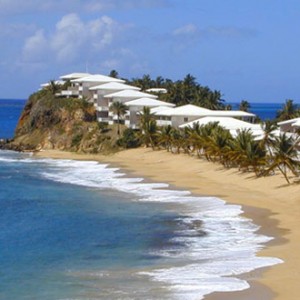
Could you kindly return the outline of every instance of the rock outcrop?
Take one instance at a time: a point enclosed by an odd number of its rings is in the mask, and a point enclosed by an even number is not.
[[[22,151],[35,151],[43,149],[53,149],[80,152],[89,153],[94,153],[110,151],[114,148],[118,138],[114,127],[109,128],[104,124],[99,124],[96,119],[96,112],[94,106],[83,99],[71,98],[58,98],[47,91],[43,90],[31,95],[27,102],[18,122],[13,140],[0,142],[0,147],[7,149]]]

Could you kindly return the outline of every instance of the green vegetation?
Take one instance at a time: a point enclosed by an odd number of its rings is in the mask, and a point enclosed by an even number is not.
[[[119,136],[120,134],[120,122],[121,118],[125,115],[128,108],[124,103],[120,102],[113,102],[111,106],[110,107],[110,111],[111,111],[116,115],[117,115],[118,133]]]
[[[210,90],[208,86],[202,86],[196,82],[196,78],[189,74],[182,80],[173,81],[170,79],[166,79],[160,76],[155,79],[151,79],[150,75],[145,75],[141,78],[135,78],[131,80],[127,80],[127,83],[141,88],[144,91],[151,88],[165,88],[168,92],[165,94],[160,94],[160,100],[170,102],[179,105],[192,104],[215,110],[218,109],[225,109],[224,100],[221,99],[221,92],[216,90],[214,91]]]

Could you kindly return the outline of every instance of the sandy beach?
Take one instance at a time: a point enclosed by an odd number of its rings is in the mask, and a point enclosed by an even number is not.
[[[34,155],[44,157],[89,160],[94,160],[118,166],[135,176],[140,176],[161,182],[166,182],[178,188],[187,189],[197,194],[204,195],[216,196],[232,203],[243,205],[246,217],[253,219],[254,223],[260,225],[262,233],[276,238],[258,255],[276,257],[282,259],[284,263],[265,270],[251,273],[246,276],[252,288],[245,291],[232,293],[217,293],[209,295],[205,299],[215,300],[219,299],[260,300],[274,299],[287,300],[294,300],[299,299],[300,291],[300,253],[299,249],[300,241],[300,185],[295,184],[287,185],[285,180],[281,174],[257,179],[250,173],[241,173],[236,169],[225,170],[221,165],[208,162],[182,154],[181,155],[171,154],[165,151],[155,151],[143,148],[119,152],[108,156],[100,155],[84,155],[52,150],[39,152]]]

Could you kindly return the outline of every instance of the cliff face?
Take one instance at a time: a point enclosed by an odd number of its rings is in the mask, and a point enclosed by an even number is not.
[[[29,98],[20,118],[15,132],[15,136],[12,142],[10,142],[9,147],[14,149],[25,150],[54,149],[80,152],[93,153],[110,150],[114,147],[117,137],[114,133],[114,129],[109,129],[105,126],[99,124],[96,120],[96,112],[94,106],[88,103],[84,100],[73,98],[57,98],[49,92],[41,91],[34,94]]]

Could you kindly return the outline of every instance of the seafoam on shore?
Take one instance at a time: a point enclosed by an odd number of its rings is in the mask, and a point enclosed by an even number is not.
[[[166,265],[152,269],[138,272],[137,277],[144,276],[152,281],[156,282],[170,293],[170,299],[203,299],[204,295],[217,291],[222,292],[247,289],[249,285],[245,280],[239,279],[238,275],[260,268],[274,265],[282,262],[279,258],[261,257],[256,256],[257,252],[272,238],[256,233],[259,227],[253,224],[252,221],[241,216],[243,212],[239,205],[229,205],[223,200],[213,197],[204,197],[194,196],[188,191],[170,190],[168,185],[163,183],[147,183],[141,178],[134,178],[128,177],[117,168],[111,168],[107,165],[91,161],[57,160],[44,159],[51,166],[50,170],[41,175],[51,180],[99,189],[111,189],[116,190],[134,195],[134,201],[142,201],[161,202],[169,204],[168,209],[179,211],[181,216],[178,221],[181,225],[172,243],[184,245],[184,248],[174,246],[152,254],[166,258]],[[147,299],[152,299],[150,294]]]

